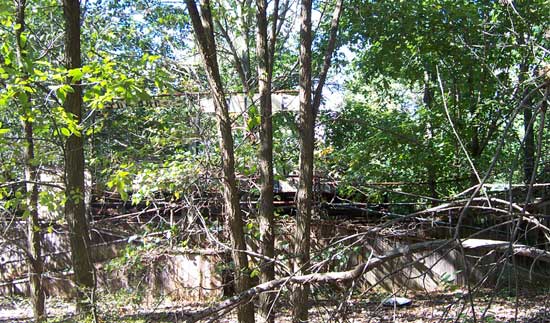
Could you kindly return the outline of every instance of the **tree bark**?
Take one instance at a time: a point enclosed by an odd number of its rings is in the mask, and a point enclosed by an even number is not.
[[[427,179],[429,194],[433,199],[438,199],[437,188],[437,176],[435,164],[431,159],[427,161]],[[432,110],[433,96],[433,92],[430,86],[430,81],[431,79],[429,71],[425,71],[424,80],[424,84],[423,103],[430,112]],[[428,122],[427,126],[428,144],[429,149],[433,149],[433,145],[432,143],[434,135],[434,130],[431,122]],[[436,201],[432,200],[430,205],[435,206],[436,205]]]
[[[248,129],[249,114],[246,108],[248,105],[247,100],[254,101],[252,90],[252,73],[250,59],[250,37],[253,17],[251,7],[252,0],[247,0],[239,2],[235,10],[237,14],[237,19],[233,21],[232,30],[228,30],[229,28],[227,18],[223,21],[220,21],[220,17],[216,17],[215,21],[220,33],[227,43],[230,51],[233,57],[234,66],[243,87],[242,90],[245,95],[245,109],[242,114],[243,127],[246,131],[243,131],[243,139],[249,137],[251,132]]]
[[[296,198],[296,229],[294,237],[294,270],[297,275],[304,275],[309,265],[310,255],[310,230],[313,199],[313,153],[315,145],[315,119],[320,105],[324,85],[331,63],[332,55],[336,46],[336,40],[342,7],[342,0],[337,0],[336,5],[333,12],[328,43],[323,62],[323,66],[319,75],[319,82],[312,98],[311,63],[312,57],[311,53],[312,35],[311,17],[312,5],[311,0],[302,0],[300,11],[300,78],[299,82],[300,86],[299,98],[300,102],[299,123],[299,135],[298,142],[300,149],[300,163],[299,167],[300,175],[298,181],[298,190]],[[296,285],[292,293],[292,301],[293,309],[292,318],[293,322],[308,322],[308,314],[309,285],[306,280],[303,284]]]
[[[321,102],[322,91],[331,63],[331,59],[335,48],[340,16],[342,11],[342,0],[337,0],[332,18],[327,49],[325,53],[322,70],[319,75],[319,82],[312,98],[312,24],[311,18],[312,10],[312,0],[301,0],[300,51],[299,100],[300,104],[299,115],[299,144],[300,150],[297,201],[296,227],[294,240],[295,248],[294,272],[298,275],[306,275],[310,260],[310,225],[312,213],[313,195],[313,158],[315,141],[314,134],[316,114]],[[293,322],[308,322],[308,314],[309,285],[306,280],[303,284],[296,285],[292,293],[293,313]]]
[[[533,113],[529,105],[523,109],[523,113],[524,139],[524,145],[523,149],[524,157],[524,183],[529,184],[534,170],[535,150],[535,139],[533,125],[531,121],[533,117]]]
[[[41,252],[42,239],[41,236],[41,229],[38,214],[38,180],[38,170],[34,163],[34,152],[33,123],[24,120],[23,125],[25,133],[25,152],[24,150],[26,188],[28,196],[27,199],[27,209],[29,213],[27,221],[28,225],[27,235],[29,254],[29,267],[28,271],[30,296],[33,307],[33,316],[36,322],[41,322],[45,320],[45,297],[42,283],[43,263]]]
[[[66,190],[65,217],[68,224],[71,249],[71,257],[75,274],[74,281],[77,288],[77,310],[83,314],[90,314],[93,309],[92,299],[94,284],[94,270],[90,255],[90,239],[88,225],[85,214],[84,193],[84,162],[83,139],[81,135],[72,133],[67,139],[65,146],[65,174]],[[68,70],[81,67],[80,15],[80,4],[78,0],[63,0],[63,8],[65,24],[65,65]],[[82,89],[79,81],[73,82],[70,78],[66,81],[71,83],[73,91],[67,94],[64,104],[65,111],[73,115],[79,124],[82,118]]]
[[[209,0],[201,0],[201,12],[199,13],[194,0],[186,0],[186,5],[188,9],[198,45],[204,64],[215,107],[219,134],[220,132],[220,145],[222,156],[222,172],[224,192],[224,200],[231,231],[232,254],[235,265],[235,289],[238,294],[251,287],[247,255],[242,251],[246,249],[243,227],[243,223],[235,175],[233,138],[231,131],[231,121],[218,66],[212,19]],[[238,306],[238,320],[242,323],[254,323],[254,308],[252,302]]]
[[[534,170],[535,156],[535,143],[534,126],[531,122],[533,117],[533,112],[531,108],[531,99],[523,109],[523,117],[524,137],[523,158],[524,180],[524,184],[529,184]],[[518,83],[518,87],[523,89],[520,100],[524,98],[529,92],[528,86],[526,86],[525,81],[528,77],[528,64],[525,60],[520,66],[520,73]],[[524,42],[521,36],[518,44],[523,46]]]
[[[260,131],[260,150],[259,154],[260,164],[260,175],[261,185],[259,215],[259,221],[260,239],[262,255],[270,258],[274,258],[274,231],[273,198],[274,194],[273,189],[274,184],[273,175],[273,143],[271,87],[272,71],[268,40],[267,0],[257,0],[257,33],[256,48],[258,60],[258,75],[259,87],[261,120]],[[271,307],[274,299],[273,294],[265,293],[260,295],[259,322],[274,322],[274,317],[271,313]],[[260,265],[261,271],[260,282],[263,283],[273,280],[275,278],[273,261],[261,260]],[[277,11],[278,7],[273,9]],[[272,23],[276,24],[276,20]]]
[[[24,148],[23,157],[27,196],[26,205],[28,213],[27,224],[27,235],[29,288],[31,301],[33,308],[33,315],[35,322],[43,322],[45,319],[45,299],[42,283],[43,263],[41,255],[41,233],[38,212],[38,171],[35,163],[33,123],[25,118],[23,118],[22,125],[24,136]],[[18,67],[22,73],[24,78],[28,78],[24,65],[24,47],[22,39],[22,35],[26,28],[25,14],[26,6],[26,0],[15,0],[16,10],[16,17],[15,22],[21,27],[15,31],[16,41],[16,55]],[[24,109],[24,113],[32,109],[30,97],[25,102],[20,102]]]
[[[313,195],[313,164],[315,115],[312,106],[312,82],[311,78],[312,42],[312,24],[311,20],[312,8],[312,0],[301,0],[300,50],[299,103],[299,145],[300,149],[299,166],[299,179],[297,197],[297,204],[296,225],[294,241],[294,272],[298,275],[306,275],[310,260],[310,229]],[[308,322],[308,314],[309,283],[305,282],[301,284],[296,284],[292,293],[293,322]]]

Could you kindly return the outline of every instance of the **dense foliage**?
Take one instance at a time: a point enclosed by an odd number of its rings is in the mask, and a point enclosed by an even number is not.
[[[536,132],[542,129],[540,102],[546,100],[544,91],[537,91],[524,108],[532,112],[533,120],[523,120],[516,109],[527,93],[544,82],[547,76],[540,74],[548,65],[548,12],[541,9],[546,1],[523,3],[500,1],[450,1],[404,2],[352,1],[344,27],[348,46],[355,54],[348,71],[347,98],[343,109],[326,117],[327,142],[331,151],[331,172],[355,185],[371,182],[406,182],[415,185],[414,191],[435,197],[451,195],[477,183],[487,171],[496,152],[500,152],[497,164],[491,172],[490,182],[521,182],[525,177],[521,166],[527,158],[521,151],[534,145],[533,137],[523,137],[528,131],[524,125],[532,124],[530,130]],[[546,177],[545,167],[540,167],[536,175],[537,180]],[[547,134],[543,133],[541,147],[541,153],[547,149]],[[545,153],[536,156],[542,165],[549,163]],[[504,147],[498,147],[502,137],[505,142]],[[475,166],[478,176],[471,170]]]

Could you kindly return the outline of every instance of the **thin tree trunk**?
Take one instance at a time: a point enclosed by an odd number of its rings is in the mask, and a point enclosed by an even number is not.
[[[312,108],[314,112],[314,118],[318,111],[321,101],[322,95],[322,91],[327,78],[328,72],[332,63],[332,58],[334,50],[335,50],[340,18],[343,10],[343,0],[336,0],[335,7],[333,11],[329,33],[329,38],[326,51],[325,52],[322,69],[319,74],[318,82],[313,98]]]
[[[321,102],[322,92],[331,63],[331,59],[336,45],[336,39],[343,6],[343,0],[337,0],[332,17],[328,43],[324,58],[323,64],[315,91],[312,98],[312,24],[311,20],[312,8],[312,0],[301,0],[300,52],[300,72],[299,83],[300,87],[299,96],[300,105],[299,118],[299,145],[300,149],[299,172],[297,199],[296,227],[294,240],[295,248],[294,272],[298,275],[306,274],[310,259],[310,225],[312,213],[313,195],[313,159],[315,139],[314,134],[316,115]],[[296,286],[292,292],[293,314],[293,322],[308,322],[308,314],[309,284],[305,282]]]
[[[246,250],[246,246],[243,229],[243,223],[235,175],[233,138],[231,131],[231,121],[219,72],[210,6],[209,0],[202,0],[201,5],[201,14],[197,9],[194,0],[186,0],[187,6],[200,52],[203,59],[209,84],[214,101],[220,137],[220,145],[222,156],[222,172],[224,192],[224,200],[231,231],[232,254],[235,265],[235,289],[238,294],[251,287],[250,278],[250,271],[248,265],[248,256],[241,250]],[[238,306],[238,320],[242,323],[254,323],[254,308],[252,302]]]
[[[43,264],[41,254],[41,232],[38,214],[38,177],[38,171],[35,162],[33,130],[33,123],[23,118],[22,125],[25,138],[23,157],[25,165],[24,169],[27,195],[27,207],[28,215],[27,222],[28,230],[27,234],[29,287],[31,302],[33,306],[33,315],[35,322],[42,322],[45,318],[45,303],[42,282]],[[16,0],[16,23],[21,27],[15,31],[16,39],[16,54],[18,66],[25,78],[27,77],[23,67],[24,55],[24,46],[21,37],[26,28],[25,18],[26,0]],[[26,113],[31,107],[30,96],[26,101],[21,103]]]
[[[295,255],[294,266],[294,272],[298,275],[306,274],[310,259],[310,227],[313,197],[313,163],[314,141],[314,130],[315,118],[312,106],[312,82],[311,78],[312,42],[312,27],[311,20],[312,4],[311,0],[301,0],[300,52],[299,100],[300,104],[299,117],[299,145],[300,149],[299,168],[299,179],[297,197],[296,227],[294,241],[294,251]],[[308,322],[308,314],[309,284],[305,283],[295,285],[292,295],[293,322]]]
[[[41,246],[42,242],[40,225],[38,214],[38,181],[38,173],[37,168],[34,164],[34,150],[33,127],[32,123],[25,121],[23,125],[25,133],[25,141],[26,145],[24,153],[25,167],[25,179],[27,183],[26,187],[28,196],[27,199],[27,208],[29,212],[27,223],[28,223],[28,233],[29,265],[29,286],[31,302],[33,306],[33,315],[36,322],[42,322],[45,318],[45,300],[42,282],[43,266],[43,261],[41,255]]]
[[[437,184],[436,180],[437,176],[436,169],[433,164],[432,160],[428,160],[427,171],[427,180],[430,198],[431,197],[434,199],[438,199],[437,188]],[[424,87],[423,102],[428,110],[428,111],[432,111],[433,95],[432,90],[430,86],[430,73],[427,71],[425,71],[424,80]],[[428,147],[433,148],[432,142],[434,135],[433,125],[429,122],[427,126],[428,142]],[[435,206],[436,202],[432,200],[430,205]]]
[[[250,60],[250,49],[251,9],[251,0],[247,0],[240,3],[237,8],[238,19],[234,23],[236,28],[232,32],[228,30],[227,21],[226,19],[223,24],[219,17],[214,19],[222,36],[228,45],[234,61],[234,66],[241,82],[243,88],[245,103],[244,110],[242,114],[243,127],[246,131],[243,131],[243,139],[248,138],[252,131],[248,129],[249,115],[247,106],[254,101],[251,85],[252,75]]]
[[[534,170],[535,140],[533,125],[530,124],[533,117],[533,113],[530,106],[526,106],[523,111],[523,123],[525,135],[524,140],[524,150],[523,148],[524,156],[524,181],[526,184],[530,183],[532,175]]]
[[[88,224],[86,219],[84,199],[84,162],[83,139],[81,135],[71,134],[67,139],[65,147],[65,170],[66,192],[65,215],[69,228],[72,261],[75,275],[74,280],[77,287],[77,310],[83,314],[90,314],[93,309],[92,298],[94,286],[94,276],[89,247],[90,243]],[[80,5],[78,0],[63,0],[63,7],[65,23],[65,63],[67,69],[81,68],[80,16]],[[64,105],[65,111],[72,114],[79,124],[82,120],[82,89],[79,81],[73,82],[69,77],[68,81],[72,84],[73,93],[68,93]]]
[[[273,141],[271,87],[272,72],[268,40],[267,0],[257,0],[257,36],[256,47],[258,59],[258,71],[260,102],[261,121],[260,130],[260,172],[261,186],[259,216],[259,221],[260,239],[262,255],[272,259],[274,256],[274,227],[273,204]],[[271,314],[271,307],[274,299],[273,294],[265,293],[259,296],[260,303],[259,314],[260,317],[259,322],[274,322],[274,315]],[[260,282],[264,283],[274,279],[274,262],[262,260],[260,264],[261,271]]]
[[[482,151],[481,149],[479,135],[479,126],[474,123],[471,125],[472,135],[469,146],[470,150],[470,156],[473,163],[476,168],[477,164],[481,156]],[[474,72],[470,68],[470,74],[468,80],[468,90],[469,113],[473,118],[477,113],[478,106],[477,104],[477,100],[475,97],[475,87],[472,73]],[[478,175],[476,174],[476,170],[472,168],[470,171],[470,186],[474,186],[480,183],[479,182]]]
[[[533,112],[529,103],[523,108],[523,114],[524,140],[523,155],[524,183],[528,184],[531,180],[532,174],[534,170],[535,154],[535,144],[534,125],[530,123],[533,117]],[[523,89],[521,100],[529,93],[529,88],[524,83],[528,76],[528,64],[525,60],[520,66],[520,73],[518,83],[518,88]],[[523,38],[519,37],[519,44],[520,46],[524,44]]]

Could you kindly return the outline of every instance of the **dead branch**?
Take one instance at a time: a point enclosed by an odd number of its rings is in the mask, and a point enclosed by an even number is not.
[[[250,300],[254,297],[262,293],[272,291],[284,285],[293,284],[341,282],[358,279],[366,273],[395,258],[433,249],[444,248],[452,249],[457,247],[461,244],[464,249],[476,249],[481,248],[499,250],[507,250],[510,246],[510,242],[504,241],[481,239],[466,239],[461,241],[451,240],[434,240],[395,248],[386,254],[381,256],[371,256],[368,261],[362,263],[347,271],[336,272],[316,273],[306,275],[294,276],[289,276],[277,279],[258,285],[228,299],[212,306],[198,311],[183,313],[186,318],[186,322],[196,322],[214,315],[222,311],[226,312],[235,307]],[[550,252],[520,244],[512,244],[513,255],[516,255],[529,257],[539,261],[550,262]]]
[[[514,203],[511,203],[508,201],[497,198],[483,198],[477,197],[479,198],[473,198],[461,200],[454,201],[436,206],[435,207],[430,208],[411,214],[416,216],[418,215],[430,213],[436,213],[448,210],[448,208],[458,206],[465,208],[468,201],[475,202],[493,202],[511,207],[511,208],[520,212],[524,209],[522,207]],[[497,208],[493,207],[488,208],[492,210],[497,212],[501,210]],[[526,214],[530,214],[527,211]]]

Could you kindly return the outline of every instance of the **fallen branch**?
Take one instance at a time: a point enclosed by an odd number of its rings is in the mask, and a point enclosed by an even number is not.
[[[459,241],[453,240],[433,240],[395,248],[386,254],[381,256],[373,256],[369,258],[369,261],[362,263],[347,271],[337,272],[317,273],[298,276],[290,276],[277,279],[258,285],[228,299],[212,306],[198,311],[183,313],[186,318],[186,322],[195,322],[212,316],[219,312],[225,312],[245,302],[249,301],[254,297],[262,293],[274,290],[285,284],[291,283],[295,284],[340,282],[358,279],[369,271],[395,258],[412,254],[428,250],[432,250],[442,248],[455,248],[459,245]],[[484,239],[466,239],[461,241],[463,249],[471,249],[486,248],[499,250],[508,250],[510,247],[510,242]],[[512,244],[513,255],[527,256],[539,261],[550,262],[550,252],[543,250],[519,244]]]
[[[458,207],[465,208],[468,201],[477,202],[493,202],[504,205],[513,209],[519,212],[523,211],[522,207],[514,203],[510,203],[510,202],[502,199],[496,198],[483,198],[480,197],[476,198],[466,199],[454,201],[423,210],[412,214],[411,215],[415,216],[430,213],[440,213],[446,211],[451,207]],[[487,207],[491,210],[499,212],[503,210],[495,207]],[[525,214],[529,214],[527,211]]]

